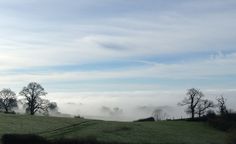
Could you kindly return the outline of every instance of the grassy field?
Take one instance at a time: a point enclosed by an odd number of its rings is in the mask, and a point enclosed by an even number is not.
[[[37,134],[44,137],[48,139],[71,138],[84,138],[93,137],[100,141],[124,142],[136,144],[137,143],[169,144],[224,144],[226,137],[226,133],[222,132],[210,127],[205,123],[195,122],[173,121],[149,122],[113,122],[93,120],[82,119],[74,118],[66,118],[46,117],[38,116],[20,115],[4,114],[0,114],[0,135],[8,133],[16,133],[25,134],[30,133]]]

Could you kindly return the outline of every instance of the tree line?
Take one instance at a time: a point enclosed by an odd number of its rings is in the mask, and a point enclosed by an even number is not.
[[[33,115],[36,113],[48,114],[49,111],[52,111],[57,110],[57,103],[53,102],[50,102],[49,100],[41,98],[47,95],[47,93],[43,87],[38,83],[34,82],[30,82],[27,86],[24,86],[22,90],[19,93],[19,95],[25,97],[22,99],[18,100],[15,92],[13,91],[9,88],[5,88],[0,91],[0,107],[1,111],[4,111],[5,113],[14,112],[13,109],[18,107],[18,103],[21,102],[23,105],[23,107],[28,114]]]
[[[205,95],[200,90],[195,88],[190,88],[192,89],[188,89],[186,94],[187,98],[186,96],[178,105],[183,106],[187,106],[186,111],[186,113],[191,115],[191,119],[194,119],[197,114],[199,118],[205,115],[207,114],[205,113],[216,113],[211,109],[217,107],[218,107],[219,111],[218,112],[222,115],[228,115],[229,111],[226,107],[226,99],[222,96],[221,96],[217,98],[216,97],[217,103],[218,104],[214,104],[213,101],[209,100],[204,98]]]

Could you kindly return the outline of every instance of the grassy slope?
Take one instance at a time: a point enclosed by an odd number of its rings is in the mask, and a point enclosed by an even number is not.
[[[176,121],[170,121],[137,123],[123,122],[109,122],[103,121],[87,120],[71,118],[64,118],[46,117],[34,116],[20,115],[0,114],[0,135],[7,133],[35,133],[50,139],[66,137],[67,138],[76,138],[95,137],[99,140],[104,141],[113,141],[135,143],[152,143],[159,144],[157,143],[174,144],[198,144],[223,144],[225,139],[225,133],[221,132],[209,127],[203,123],[190,122]]]

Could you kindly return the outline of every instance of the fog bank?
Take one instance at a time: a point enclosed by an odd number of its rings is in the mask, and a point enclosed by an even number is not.
[[[177,106],[177,103],[181,101],[185,96],[186,90],[182,90],[178,91],[145,91],[123,92],[92,92],[54,93],[50,93],[47,97],[50,101],[54,101],[58,103],[59,111],[62,113],[79,116],[78,115],[86,118],[106,120],[125,121],[131,121],[143,118],[152,116],[153,112],[158,109],[162,111],[162,117],[165,119],[181,118],[188,117],[184,112],[185,107]],[[223,95],[227,98],[227,104],[228,108],[236,110],[235,101],[236,103],[236,90],[206,90],[202,92],[205,94],[205,98],[211,99],[216,103],[215,97]]]

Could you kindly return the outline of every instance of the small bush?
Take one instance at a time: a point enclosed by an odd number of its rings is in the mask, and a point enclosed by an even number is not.
[[[207,116],[203,116],[201,117],[197,117],[193,119],[191,118],[185,120],[189,121],[200,122],[204,122],[208,120]]]
[[[75,115],[77,116],[74,116],[74,118],[84,119],[85,118],[79,115]]]
[[[236,113],[232,113],[228,114],[228,119],[232,121],[236,121]]]
[[[5,144],[48,144],[48,142],[43,138],[39,136],[32,134],[6,134],[2,136],[2,143]]]
[[[229,130],[236,129],[236,114],[234,113],[233,113],[226,115],[222,116],[218,116],[208,117],[208,124],[211,126],[223,131],[227,131]]]
[[[208,110],[206,116],[208,119],[212,119],[217,117],[216,113],[212,110]]]
[[[208,124],[213,127],[223,131],[226,131],[230,129],[234,126],[234,122],[230,120],[226,119],[222,117],[218,117],[216,118],[210,119],[208,120]]]
[[[152,117],[147,118],[141,119],[140,119],[134,122],[147,122],[154,121],[156,120]]]

